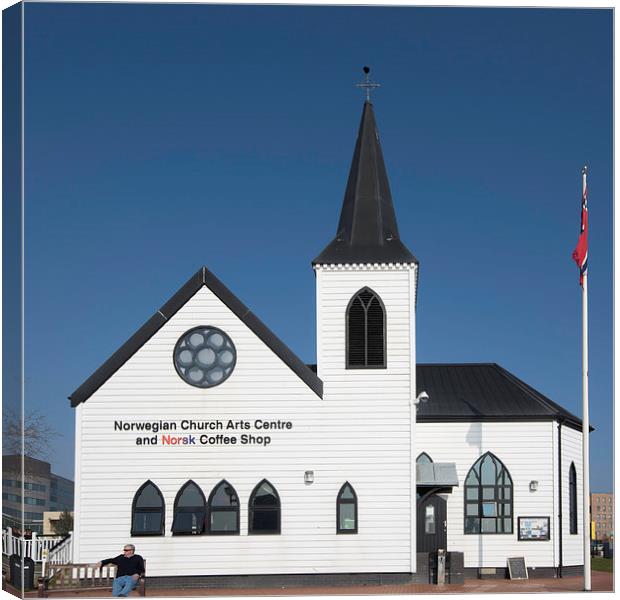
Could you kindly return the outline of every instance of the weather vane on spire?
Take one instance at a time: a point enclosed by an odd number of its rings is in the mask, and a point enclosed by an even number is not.
[[[363,70],[365,74],[365,78],[364,82],[356,84],[355,83],[356,87],[363,88],[366,90],[366,101],[370,103],[371,97],[371,91],[376,88],[381,87],[381,85],[372,81],[369,74],[370,70],[369,66],[364,66]]]

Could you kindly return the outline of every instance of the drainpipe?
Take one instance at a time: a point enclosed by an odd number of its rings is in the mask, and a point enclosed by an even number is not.
[[[562,520],[563,516],[562,505],[563,507],[562,486],[562,481],[563,477],[562,470],[562,453],[561,455],[562,447],[561,443],[562,435],[562,419],[558,419],[558,485],[559,507],[558,516],[559,538],[558,536],[559,544],[558,578],[562,578],[563,558],[563,524]]]

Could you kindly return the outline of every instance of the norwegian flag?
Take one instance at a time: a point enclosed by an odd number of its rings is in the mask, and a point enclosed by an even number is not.
[[[582,198],[581,215],[581,227],[577,245],[572,254],[572,258],[576,263],[580,270],[580,284],[583,288],[583,276],[587,273],[588,257],[588,217],[587,194],[587,186],[584,179],[584,186]]]

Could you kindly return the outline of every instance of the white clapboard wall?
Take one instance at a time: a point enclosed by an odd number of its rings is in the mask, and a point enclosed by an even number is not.
[[[447,501],[448,551],[464,552],[465,567],[506,567],[506,558],[512,556],[525,556],[528,567],[550,567],[559,565],[558,526],[557,422],[496,422],[418,423],[416,427],[416,453],[427,452],[435,462],[455,462],[460,486],[444,496]],[[473,535],[464,533],[464,482],[471,467],[485,452],[491,452],[500,459],[508,470],[513,480],[513,495],[514,524],[512,534]],[[583,565],[579,536],[568,536],[568,471],[570,460],[575,460],[578,476],[578,489],[581,485],[580,472],[581,459],[577,451],[580,446],[581,433],[563,426],[563,469],[565,476],[562,483],[564,536],[563,549],[564,565]],[[550,541],[519,541],[517,533],[518,516],[548,516],[550,520]],[[530,481],[538,481],[538,489],[534,492],[530,491]],[[581,512],[579,512],[579,527],[581,532]]]
[[[90,398],[76,408],[76,491],[75,562],[92,562],[118,554],[123,544],[131,541],[148,561],[150,576],[366,572],[411,572],[411,430],[410,391],[415,388],[411,367],[409,270],[379,274],[372,286],[382,297],[388,312],[388,370],[344,372],[344,310],[350,298],[346,289],[327,284],[319,295],[324,351],[329,360],[319,362],[325,382],[324,399],[319,398],[207,288],[201,288],[161,329]],[[137,433],[114,431],[114,421],[154,421],[161,420],[291,420],[293,429],[265,433],[273,438],[270,445],[200,446],[165,447],[135,444]],[[207,498],[215,485],[225,477],[235,487],[241,501],[241,535],[229,536],[171,536],[174,496],[188,479],[196,481]],[[184,332],[197,325],[212,325],[225,331],[234,341],[238,355],[234,374],[223,384],[205,391],[185,384],[176,373],[172,360],[173,346]],[[159,487],[166,501],[165,537],[130,537],[132,499],[137,489],[149,478]],[[280,535],[248,535],[248,500],[255,485],[265,477],[276,487],[282,503],[282,531]],[[336,535],[336,496],[344,481],[349,481],[358,495],[358,535]],[[304,484],[304,471],[314,470],[314,484]],[[338,335],[343,349],[336,349]]]
[[[415,572],[416,564],[415,496],[415,457],[414,453],[415,407],[412,403],[416,390],[415,313],[417,286],[417,265],[349,265],[315,266],[317,301],[317,372],[324,384],[324,398],[331,412],[344,408],[352,419],[361,419],[379,438],[372,451],[375,461],[367,463],[366,469],[373,495],[379,506],[386,501],[384,516],[378,520],[377,527],[384,532],[378,535],[377,548],[399,557],[392,571]],[[381,298],[386,310],[386,369],[346,369],[346,309],[351,299],[364,287],[368,287]],[[391,509],[390,493],[403,500],[395,511]],[[364,446],[364,440],[359,438],[355,446]],[[371,566],[369,570],[382,571]]]
[[[563,425],[562,430],[562,496],[563,500],[562,505],[563,555],[563,564],[566,566],[583,565],[583,528],[584,524],[583,517],[583,505],[582,492],[583,488],[582,433]],[[569,471],[571,463],[575,465],[577,485],[577,534],[570,534],[569,487]],[[586,519],[586,527],[590,526]]]

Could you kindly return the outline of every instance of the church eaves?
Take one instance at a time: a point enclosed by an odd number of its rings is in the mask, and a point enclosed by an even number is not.
[[[365,101],[362,116],[339,221],[336,237],[313,261],[313,265],[321,264],[418,263],[415,257],[400,240],[387,174],[381,148],[372,103]]]

